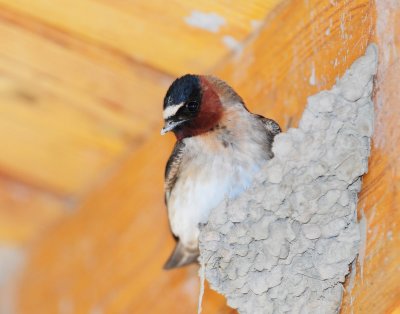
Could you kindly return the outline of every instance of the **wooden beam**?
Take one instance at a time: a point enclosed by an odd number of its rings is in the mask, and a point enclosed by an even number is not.
[[[241,42],[254,30],[254,26],[261,21],[270,10],[276,6],[281,0],[221,1],[188,1],[176,0],[165,3],[158,0],[138,1],[72,0],[63,0],[55,2],[51,0],[37,0],[33,2],[28,0],[0,0],[0,4],[7,10],[32,17],[83,40],[118,52],[126,56],[170,74],[177,75],[189,72],[200,72],[212,66],[230,51],[229,43],[233,44]],[[197,19],[197,25],[203,25],[203,28],[195,27],[196,23],[189,24],[185,19],[191,17],[194,11],[201,14]],[[214,25],[220,25],[220,30],[213,29]]]
[[[28,19],[0,10],[0,91],[2,100],[0,120],[0,140],[6,148],[0,156],[0,173],[59,195],[76,196],[83,193],[119,160],[127,149],[133,149],[143,141],[149,129],[156,125],[160,124],[158,120],[163,94],[171,78],[135,63],[111,52],[98,48]]]
[[[373,32],[374,24],[374,8],[373,1],[367,0],[337,1],[315,1],[290,1],[276,10],[266,21],[263,30],[251,37],[243,51],[227,60],[223,60],[214,70],[217,74],[230,82],[240,93],[249,107],[265,115],[269,115],[278,120],[285,129],[288,125],[296,125],[306,103],[307,97],[323,89],[332,87],[336,80],[356,58],[363,54]]]
[[[67,210],[73,210],[73,205],[66,200],[55,196],[45,191],[33,188],[22,183],[11,180],[4,177],[0,177],[0,242],[4,244],[15,246],[23,246],[33,242],[37,235],[42,233],[48,225],[61,218]]]
[[[163,202],[163,170],[172,142],[172,138],[162,138],[157,134],[138,152],[129,156],[120,170],[105,186],[95,190],[78,211],[65,218],[48,230],[47,234],[33,249],[28,268],[24,274],[23,284],[20,291],[20,312],[35,312],[36,308],[43,312],[57,312],[62,301],[66,307],[72,307],[76,313],[86,313],[99,307],[105,312],[161,313],[165,310],[177,313],[195,312],[198,290],[197,267],[193,266],[185,269],[168,272],[162,271],[162,265],[169,254],[174,241],[169,232],[165,208]],[[223,306],[224,300],[215,294],[211,294],[212,303],[205,302],[205,308],[217,309]],[[28,270],[34,265],[39,266],[34,273]],[[47,301],[41,300],[45,294]]]
[[[400,134],[398,130],[400,115],[400,95],[399,91],[400,67],[400,7],[397,2],[385,1],[377,1],[377,23],[374,40],[379,44],[379,60],[378,75],[376,80],[375,105],[375,111],[376,115],[372,151],[369,163],[369,172],[364,178],[359,204],[360,216],[365,215],[367,227],[364,244],[362,250],[364,257],[357,265],[354,285],[348,285],[343,303],[343,313],[400,313],[400,307],[400,210],[400,161],[399,157],[400,143]]]
[[[162,178],[164,165],[173,143],[172,137],[162,138],[155,132],[140,151],[127,157],[118,171],[109,181],[92,192],[78,211],[65,218],[47,232],[31,249],[18,296],[20,313],[57,312],[61,306],[77,313],[101,310],[108,313],[158,313],[162,312],[179,313],[195,312],[197,304],[198,286],[195,266],[169,272],[162,271],[161,266],[172,249],[173,241],[169,234],[166,213],[163,203],[163,187]],[[249,42],[240,55],[221,62],[216,72],[233,84],[252,110],[276,119],[285,126],[291,117],[295,124],[306,102],[308,96],[323,88],[330,88],[334,82],[355,59],[363,54],[374,25],[374,7],[372,1],[365,0],[343,1],[325,1],[311,0],[305,1],[286,1],[265,22],[263,29]],[[231,311],[223,305],[225,301],[207,289],[204,301],[205,313],[227,313]],[[380,172],[371,164],[371,174]]]

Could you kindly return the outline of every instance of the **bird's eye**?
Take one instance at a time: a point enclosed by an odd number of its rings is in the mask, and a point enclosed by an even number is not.
[[[186,106],[190,112],[196,112],[198,108],[199,105],[198,102],[194,101],[191,101],[187,103]]]

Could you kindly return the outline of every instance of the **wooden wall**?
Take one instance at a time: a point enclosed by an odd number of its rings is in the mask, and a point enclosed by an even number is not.
[[[3,146],[0,155],[0,241],[24,253],[24,265],[18,274],[19,284],[13,296],[13,308],[18,313],[191,313],[196,311],[198,291],[197,266],[166,272],[160,268],[173,247],[163,201],[163,169],[174,140],[172,136],[160,137],[162,96],[173,78],[187,72],[215,73],[230,82],[243,97],[251,110],[276,119],[284,127],[296,124],[309,95],[333,85],[336,79],[364,50],[370,40],[379,42],[381,59],[376,94],[376,127],[369,173],[365,178],[359,209],[367,220],[367,239],[363,262],[358,264],[355,284],[346,288],[343,313],[394,313],[400,309],[399,197],[400,180],[398,151],[400,146],[400,136],[397,127],[400,116],[399,105],[400,7],[392,0],[374,2],[370,0],[244,1],[171,1],[166,3],[155,0],[139,1],[86,0],[82,1],[20,0],[0,0],[0,142]],[[204,313],[230,313],[222,297],[207,289],[203,303]],[[200,12],[210,19],[202,29],[188,24]]]

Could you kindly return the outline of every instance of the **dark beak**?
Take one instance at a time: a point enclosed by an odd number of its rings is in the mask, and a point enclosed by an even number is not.
[[[170,121],[166,121],[164,126],[161,131],[161,135],[163,135],[170,131],[171,131],[178,126],[187,121],[188,120],[182,120],[178,121],[168,120]]]

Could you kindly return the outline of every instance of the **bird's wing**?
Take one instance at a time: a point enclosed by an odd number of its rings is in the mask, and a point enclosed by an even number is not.
[[[272,151],[272,146],[274,139],[275,136],[281,132],[281,129],[279,125],[273,120],[256,114],[256,118],[259,119],[259,120],[266,131],[268,140],[267,139],[266,146],[266,151],[269,157],[269,158],[273,158],[274,155]]]
[[[270,133],[273,137],[281,132],[281,129],[279,125],[274,120],[267,118],[264,117],[260,115],[256,115],[259,120],[263,123],[263,125],[268,133]]]
[[[184,153],[185,145],[182,141],[178,141],[175,146],[171,155],[167,163],[165,171],[165,202],[168,207],[168,200],[178,178],[179,169],[181,164],[183,155]],[[163,269],[170,269],[187,265],[191,263],[196,262],[199,255],[198,248],[194,249],[188,248],[186,247],[180,242],[179,238],[174,235],[176,242],[176,246],[174,250],[165,264]]]
[[[184,246],[181,241],[177,239],[175,248],[174,250],[164,265],[164,269],[171,269],[180,267],[185,266],[198,261],[199,253],[199,252],[198,248],[194,249],[189,248]]]
[[[164,184],[165,192],[165,201],[167,205],[168,201],[169,197],[178,177],[178,173],[179,169],[181,163],[185,145],[182,141],[177,141],[173,150],[170,157],[167,162],[165,172],[165,186]]]

